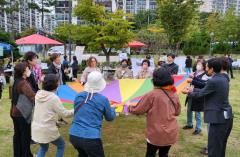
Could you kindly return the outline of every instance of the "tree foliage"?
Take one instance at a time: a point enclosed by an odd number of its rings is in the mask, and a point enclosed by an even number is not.
[[[192,55],[196,56],[197,55],[208,54],[210,50],[210,39],[209,35],[205,32],[199,31],[201,32],[196,32],[192,34],[190,38],[183,43],[183,53],[186,55]]]
[[[13,56],[14,58],[18,58],[22,55],[19,54],[19,50],[14,40],[11,39],[11,35],[8,33],[0,29],[0,42],[4,42],[9,44],[13,46]],[[4,53],[4,57],[7,57],[6,53],[5,55]]]
[[[165,30],[169,40],[169,45],[170,49],[174,50],[178,50],[180,44],[185,36],[194,16],[196,13],[198,9],[199,3],[197,0],[158,0],[158,11],[161,22],[162,25]]]
[[[30,28],[28,28],[24,30],[24,31],[20,33],[20,37],[23,37],[31,35],[37,33],[37,29],[34,27]]]
[[[136,14],[134,14],[133,19],[134,24],[133,26],[135,30],[139,30],[143,28],[147,28],[148,25],[155,24],[156,21],[158,17],[157,12],[156,10],[146,10],[148,11],[143,10],[145,11],[140,11]]]
[[[97,4],[91,0],[81,0],[78,4],[74,10],[74,14],[81,19],[86,23],[84,25],[70,26],[68,27],[73,27],[74,34],[72,34],[73,39],[87,45],[87,47],[96,50],[102,50],[106,56],[107,61],[109,64],[109,57],[113,49],[120,49],[132,39],[133,35],[130,29],[132,24],[133,23],[123,18],[126,17],[130,17],[130,15],[126,14],[119,10],[113,13],[107,12],[104,7]]]
[[[148,49],[153,52],[159,52],[160,49],[163,49],[167,47],[168,39],[166,33],[160,28],[156,30],[156,28],[151,28],[147,29],[142,29],[136,34],[136,38],[137,40],[142,42],[148,45]]]

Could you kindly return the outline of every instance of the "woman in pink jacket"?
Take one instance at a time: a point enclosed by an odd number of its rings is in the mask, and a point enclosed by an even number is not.
[[[176,93],[175,87],[173,85],[174,81],[170,74],[167,70],[161,68],[154,71],[152,80],[154,87],[154,89],[145,95],[136,106],[129,106],[129,112],[136,115],[147,114],[147,133],[146,131],[147,148],[146,157],[155,157],[157,151],[159,151],[159,157],[168,157],[168,153],[172,144],[176,143],[178,134],[178,125],[176,117],[180,114],[181,108],[178,96]]]

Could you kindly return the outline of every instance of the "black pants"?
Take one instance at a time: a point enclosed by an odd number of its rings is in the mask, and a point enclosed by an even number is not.
[[[0,82],[0,100],[2,97],[3,87],[3,83]]]
[[[73,78],[77,78],[77,71],[79,70],[76,69],[74,70],[73,71]]]
[[[14,153],[14,157],[33,157],[33,156],[30,149],[31,135],[31,124],[28,124],[24,118],[22,117],[12,117],[14,126],[13,144]]]
[[[225,153],[227,142],[227,140],[231,132],[233,124],[233,119],[226,120],[226,123],[222,124],[210,124],[208,138],[208,157],[225,157]]]
[[[90,139],[82,138],[70,135],[70,141],[71,143],[78,152],[78,157],[105,157],[103,148],[101,139]]]
[[[232,66],[230,66],[227,71],[228,75],[230,71],[231,78],[234,78],[233,73]]]
[[[0,99],[2,99],[2,93],[3,91],[0,86]]]
[[[146,157],[155,157],[157,150],[159,153],[159,157],[168,157],[168,153],[170,149],[171,146],[156,146],[149,143],[147,143],[147,148]]]

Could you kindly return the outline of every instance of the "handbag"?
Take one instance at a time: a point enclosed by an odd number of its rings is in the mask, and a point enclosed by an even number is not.
[[[22,94],[20,94],[18,98],[17,104],[16,107],[21,113],[27,122],[28,123],[30,124],[32,119],[32,115],[34,104],[34,102],[32,101],[26,96]]]
[[[76,115],[76,113],[81,109],[79,108],[83,108],[82,107],[85,103],[85,101],[87,102],[89,99],[89,97],[86,98],[88,99],[84,101],[80,102],[82,103],[75,108],[77,109],[74,109],[74,115]]]
[[[177,108],[176,110],[176,104],[174,102],[170,97],[165,90],[161,89],[169,99],[172,103],[173,106],[176,112]]]

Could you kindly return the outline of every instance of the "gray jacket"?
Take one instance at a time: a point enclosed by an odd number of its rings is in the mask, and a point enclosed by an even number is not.
[[[230,107],[228,96],[229,98],[229,78],[226,74],[217,73],[209,80],[204,88],[195,90],[194,91],[189,93],[189,97],[190,97],[196,98],[205,97],[204,106],[204,120],[206,123],[210,123],[221,124],[226,122],[224,115],[224,110],[225,112],[226,108],[231,109],[231,105]],[[233,113],[228,113],[231,114]]]

